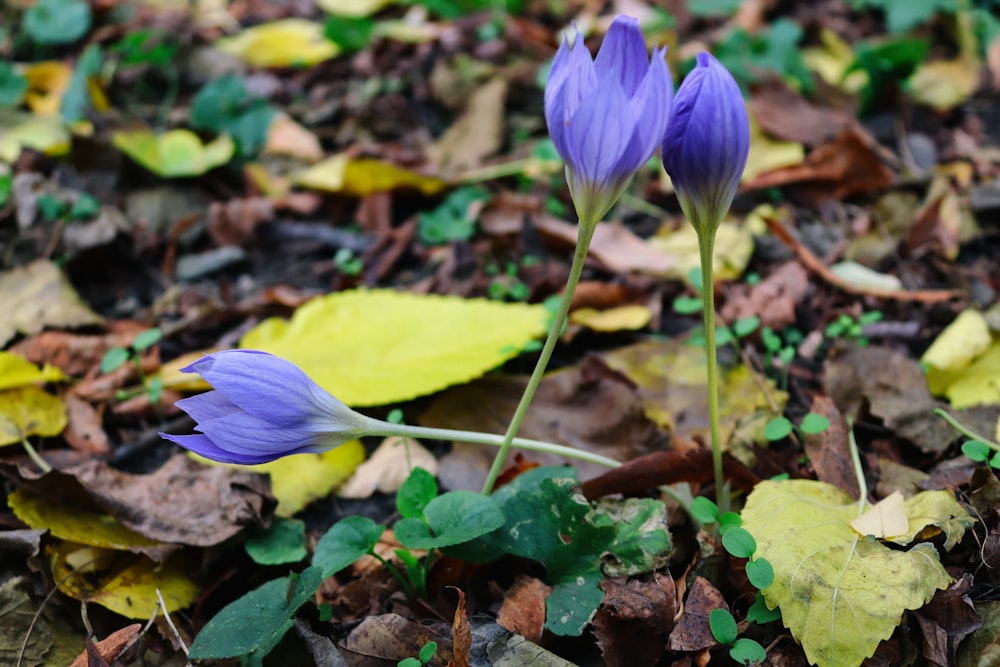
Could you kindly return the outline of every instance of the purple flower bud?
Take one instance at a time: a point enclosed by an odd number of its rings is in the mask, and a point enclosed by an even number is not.
[[[699,233],[714,231],[729,210],[747,161],[750,140],[748,116],[739,86],[725,67],[709,53],[700,53],[697,58],[697,66],[684,80],[678,90],[670,123],[663,141],[662,156],[665,169],[671,178],[683,211]]]
[[[268,353],[250,350],[230,350],[207,355],[184,368],[182,372],[196,372],[212,385],[215,390],[178,401],[177,405],[197,421],[196,429],[200,434],[179,436],[161,433],[160,435],[202,456],[219,462],[251,465],[268,462],[290,454],[325,451],[365,434],[371,420],[349,408],[314,382],[299,367]]]
[[[545,116],[553,143],[566,164],[567,180],[580,220],[594,223],[601,219],[620,196],[634,174],[653,155],[667,127],[674,86],[664,59],[665,50],[655,49],[650,60],[646,47],[637,19],[619,15],[612,24],[594,61],[580,37],[571,45],[565,40],[555,57],[545,91]]]

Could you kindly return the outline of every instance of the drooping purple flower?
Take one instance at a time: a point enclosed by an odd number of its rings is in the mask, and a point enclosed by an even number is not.
[[[215,390],[178,401],[177,405],[196,421],[199,434],[182,436],[161,433],[160,435],[206,458],[221,462],[252,465],[271,461],[290,454],[325,451],[365,434],[371,420],[349,408],[314,382],[300,369],[289,362],[265,352],[250,350],[231,350],[210,354],[185,367],[181,371],[199,373]]]
[[[594,61],[580,36],[571,44],[565,40],[555,56],[545,91],[545,116],[553,143],[566,164],[567,181],[580,219],[592,224],[600,220],[617,200],[634,174],[656,151],[668,124],[673,93],[673,83],[664,59],[666,49],[655,49],[650,59],[637,19],[620,14],[613,22]]]
[[[747,161],[750,140],[748,115],[738,84],[724,66],[709,53],[700,53],[697,58],[697,66],[684,80],[678,90],[662,147],[662,157],[665,169],[671,178],[684,213],[699,232],[715,230],[730,208]]]

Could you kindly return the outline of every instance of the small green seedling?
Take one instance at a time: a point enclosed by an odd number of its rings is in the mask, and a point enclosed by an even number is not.
[[[767,440],[773,442],[781,440],[789,436],[796,428],[788,418],[783,416],[779,416],[770,420],[765,426],[764,435]],[[809,412],[802,420],[798,428],[800,435],[811,435],[821,433],[827,430],[830,425],[828,418],[820,414]]]
[[[489,198],[489,193],[480,187],[467,186],[458,189],[449,194],[441,204],[431,211],[419,213],[417,230],[420,241],[427,245],[442,245],[450,242],[470,240],[475,232],[475,222],[482,207]]]
[[[864,334],[865,325],[872,324],[881,320],[883,316],[881,312],[876,310],[864,313],[855,320],[851,315],[843,314],[825,327],[824,334],[827,338],[836,339],[840,338],[862,347],[867,345],[869,341]]]
[[[159,328],[153,328],[142,331],[138,334],[131,345],[127,347],[110,347],[106,352],[100,364],[101,373],[111,373],[117,370],[130,361],[134,363],[137,374],[142,383],[144,392],[148,395],[150,403],[154,404],[158,403],[162,394],[163,386],[162,379],[158,377],[148,379],[142,367],[140,356],[141,352],[151,347],[161,340],[163,334]],[[118,397],[123,399],[128,397],[127,393]]]
[[[397,663],[397,667],[423,667],[429,664],[437,650],[438,646],[436,642],[430,641],[421,648],[417,657],[411,657],[403,659]]]
[[[350,248],[339,248],[333,258],[333,263],[341,273],[347,276],[356,276],[361,274],[364,268],[362,259],[355,254]]]

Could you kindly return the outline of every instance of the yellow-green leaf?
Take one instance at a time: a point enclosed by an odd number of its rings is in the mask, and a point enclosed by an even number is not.
[[[328,13],[341,16],[359,18],[370,16],[395,2],[395,0],[317,0],[316,4],[319,8]]]
[[[315,381],[350,406],[373,406],[407,400],[474,379],[518,355],[527,343],[545,334],[549,312],[542,306],[433,295],[419,295],[388,290],[355,290],[314,298],[298,309],[290,321],[273,318],[265,321],[243,336],[241,347],[269,351],[298,365]]]
[[[977,373],[972,367],[973,361],[988,351],[992,344],[992,337],[985,315],[974,309],[966,309],[957,316],[937,337],[921,358],[921,362],[928,367],[927,375],[929,388],[934,395],[950,395],[950,386],[963,379],[974,386],[979,383],[973,378]],[[991,387],[988,378],[983,396],[997,396],[996,389]],[[959,408],[975,404],[980,401],[973,400],[972,404],[963,401],[953,406]],[[991,370],[987,362],[987,373]]]
[[[652,318],[652,311],[645,305],[626,305],[603,310],[598,310],[591,308],[582,308],[574,311],[571,315],[571,322],[596,331],[609,332],[627,330],[636,330],[645,328],[650,322]]]
[[[9,496],[8,503],[18,518],[33,529],[47,529],[52,536],[82,545],[139,552],[162,547],[162,543],[150,539],[126,527],[109,515],[89,508],[78,503],[67,503],[64,498],[38,495],[18,488]]]
[[[952,374],[943,393],[949,400],[953,408],[960,409],[976,405],[1000,403],[1000,347],[1000,341],[993,343],[986,352],[965,368]]]
[[[245,29],[237,36],[219,39],[214,45],[220,50],[238,56],[250,65],[258,67],[306,67],[334,57],[339,53],[339,47],[325,37],[323,24],[299,18],[286,18]]]
[[[8,352],[0,351],[0,391],[40,383],[61,381],[66,378],[60,369],[47,363],[40,369],[33,363],[21,356]]]
[[[223,134],[207,144],[203,143],[199,137],[188,130],[179,129],[162,134],[156,134],[149,130],[127,130],[115,132],[112,138],[113,145],[148,170],[162,177],[170,178],[201,175],[214,168],[227,163],[235,152],[235,144],[228,135]]]
[[[739,277],[745,269],[753,253],[754,247],[753,235],[763,233],[763,221],[757,218],[748,218],[746,223],[739,225],[725,219],[720,225],[716,235],[714,259],[714,273],[716,280],[731,280]],[[697,234],[691,224],[684,223],[675,229],[665,228],[647,241],[649,245],[659,251],[675,257],[676,262],[665,276],[686,281],[692,269],[700,268],[700,258]]]
[[[128,618],[147,619],[152,617],[158,604],[157,589],[161,594],[169,612],[173,612],[193,604],[201,590],[185,573],[191,565],[184,562],[182,555],[176,555],[163,564],[158,564],[144,556],[67,542],[47,548],[53,577],[59,590],[72,598],[86,602],[94,602]]]
[[[67,423],[65,408],[60,399],[33,385],[29,385],[0,392],[0,446],[18,443],[31,435],[54,436],[62,432]]]
[[[909,544],[919,536],[927,538],[942,532],[945,534],[944,550],[949,551],[963,538],[966,529],[975,525],[975,520],[956,499],[952,492],[944,490],[924,491],[906,500],[904,505],[909,524],[909,531],[890,541],[903,545]]]
[[[365,458],[365,449],[360,441],[354,440],[321,454],[301,454],[285,457],[268,463],[252,466],[245,466],[216,463],[193,454],[192,458],[208,465],[225,465],[258,473],[266,473],[270,476],[272,492],[278,503],[275,513],[281,517],[291,517],[303,509],[310,503],[330,495],[334,489],[352,475]]]
[[[774,169],[801,164],[805,158],[805,147],[800,143],[775,139],[764,133],[751,112],[750,117],[750,149],[745,170],[741,178],[742,182],[749,182],[758,174]]]
[[[16,160],[24,148],[30,148],[52,156],[63,155],[69,151],[71,139],[70,130],[60,117],[38,115],[5,109],[0,109],[0,161],[11,163]]]
[[[762,481],[748,497],[742,515],[744,528],[752,534],[758,544],[754,557],[768,559],[774,570],[774,583],[763,591],[768,607],[781,609],[783,622],[803,647],[809,662],[822,666],[854,667],[873,654],[880,642],[891,637],[905,610],[919,609],[951,581],[932,545],[921,542],[907,551],[893,550],[871,537],[862,537],[852,530],[850,522],[871,506],[855,501],[838,487],[812,480]],[[910,516],[911,525],[918,522]]]
[[[448,184],[440,179],[422,175],[386,162],[369,158],[352,159],[345,152],[333,156],[292,175],[291,180],[297,185],[326,192],[337,193],[361,197],[375,193],[403,189],[417,190],[427,195],[433,195],[441,192]]]

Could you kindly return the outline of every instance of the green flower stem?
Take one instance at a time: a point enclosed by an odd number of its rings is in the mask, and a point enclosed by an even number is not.
[[[973,440],[981,442],[994,451],[1000,452],[1000,444],[978,433],[959,422],[950,414],[942,408],[935,408],[934,414],[942,418],[953,428],[961,434]]]
[[[457,441],[489,446],[502,447],[506,436],[479,432],[393,424],[372,419],[372,425],[365,431],[364,435],[390,436]],[[596,454],[571,447],[536,440],[521,438],[513,438],[510,444],[525,450],[546,453],[597,464],[609,468],[619,467],[621,463],[612,459]]]
[[[52,467],[46,462],[30,443],[27,439],[22,439],[22,446],[27,454],[37,466],[41,469],[43,473],[48,473],[52,471]]]
[[[720,514],[729,511],[730,503],[728,491],[724,484],[722,446],[719,421],[719,411],[718,372],[715,322],[714,282],[714,268],[713,257],[717,226],[701,230],[698,235],[702,281],[703,315],[707,369],[707,382],[710,428],[714,475],[716,488],[716,501]]]
[[[560,301],[559,309],[553,320],[547,337],[533,372],[513,416],[487,477],[483,490],[484,495],[490,493],[501,471],[509,451],[546,369],[557,342],[566,323],[570,306],[583,269],[589,248],[598,220],[580,219],[578,238],[568,279]],[[584,460],[579,455],[575,457]]]

